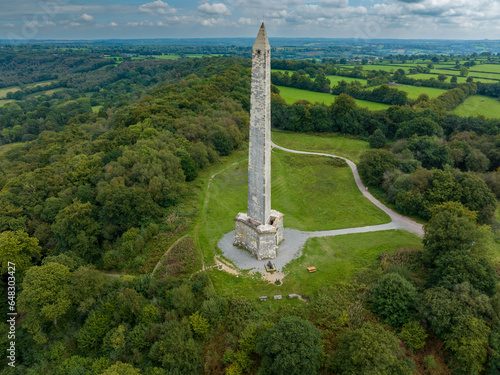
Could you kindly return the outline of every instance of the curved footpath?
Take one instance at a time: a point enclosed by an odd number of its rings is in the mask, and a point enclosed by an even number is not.
[[[379,231],[399,229],[408,231],[422,237],[424,233],[422,225],[409,218],[399,214],[384,205],[370,194],[362,183],[356,166],[353,162],[346,158],[330,154],[291,150],[272,143],[273,147],[284,151],[298,154],[317,155],[342,159],[346,161],[351,169],[357,186],[363,195],[378,207],[390,216],[392,222],[385,224],[333,230],[319,231],[301,231],[284,227],[286,241],[280,244],[278,254],[273,260],[278,272],[272,277],[286,277],[281,272],[284,266],[295,258],[301,256],[301,251],[307,240],[314,237],[328,237],[347,234],[372,232]],[[268,261],[259,261],[250,252],[240,249],[233,245],[234,235],[234,230],[224,235],[217,245],[225,257],[231,261],[238,269],[247,270],[254,270],[270,277],[265,271],[264,264]]]
[[[339,158],[345,160],[351,169],[357,186],[361,193],[374,204],[390,216],[391,222],[387,224],[335,230],[305,232],[311,237],[321,237],[334,236],[342,234],[359,233],[395,229],[402,229],[422,237],[424,233],[422,224],[421,224],[392,210],[383,204],[367,191],[361,180],[355,163],[348,159],[340,156],[324,153],[310,152],[294,150],[279,146],[272,142],[272,147],[288,152],[298,154],[317,155],[335,158]]]

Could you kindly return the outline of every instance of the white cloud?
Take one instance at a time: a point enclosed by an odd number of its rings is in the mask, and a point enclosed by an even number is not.
[[[243,25],[251,25],[256,24],[249,18],[245,18],[241,17],[240,19],[239,17],[238,24]]]
[[[176,9],[175,8],[171,8],[168,3],[164,2],[161,0],[157,0],[152,2],[141,5],[138,9],[139,13],[156,14],[162,15],[175,13]]]
[[[344,8],[349,6],[349,1],[347,0],[321,0],[320,3],[320,5],[327,7],[342,8]]]
[[[207,19],[199,18],[199,22],[202,26],[211,27],[217,26],[226,27],[233,27],[238,25],[235,22],[227,20],[223,18],[211,18]]]
[[[215,32],[207,31],[208,27],[238,26],[240,31],[234,36],[248,36],[243,31],[248,26],[257,26],[265,15],[266,25],[273,36],[344,37],[375,38],[429,38],[500,39],[500,0],[276,0],[200,0],[196,2],[178,1],[174,4],[182,4],[182,10],[169,5],[168,0],[141,0],[132,4],[103,1],[99,3],[81,1],[60,1],[56,12],[47,13],[43,18],[33,13],[40,0],[24,0],[20,2],[3,0],[1,13],[4,29],[18,27],[24,16],[33,27],[50,30],[50,34],[55,35],[54,22],[60,28],[100,27],[96,21],[111,28],[127,25],[131,28],[142,26],[153,27],[179,26],[174,35],[205,36],[221,35],[219,30]],[[132,18],[127,18],[137,14],[137,22]],[[129,35],[137,32],[130,30]]]
[[[169,22],[168,23],[164,23],[161,21],[159,21],[163,23],[159,26],[168,26],[174,24],[193,24],[199,22],[198,18],[192,15],[182,15],[180,16],[176,15],[174,16],[169,16],[165,17],[165,20]]]
[[[270,12],[266,15],[269,17],[276,18],[283,18],[287,17],[288,13],[288,11],[286,10],[278,10],[276,11]]]
[[[281,18],[273,18],[270,23],[274,26],[283,25],[287,23],[285,19]]]
[[[92,22],[94,21],[94,17],[93,16],[86,13],[84,13],[80,18],[82,21],[87,22]]]
[[[26,26],[29,28],[36,28],[42,26],[41,24],[36,21],[31,21],[26,24]]]
[[[395,0],[388,4],[376,4],[370,10],[371,15],[378,18],[378,22],[382,31],[394,30],[396,28],[414,29],[413,37],[417,36],[423,38],[435,38],[439,36],[461,38],[481,38],[480,30],[484,30],[491,34],[500,17],[500,3],[496,0]],[[410,37],[407,34],[400,37]]]
[[[198,7],[198,10],[204,13],[210,14],[225,15],[230,15],[231,13],[225,4],[221,3],[214,3],[212,4],[206,3],[202,4]]]
[[[208,27],[219,25],[222,23],[223,19],[208,18],[210,19],[205,19],[201,20],[201,25],[206,26],[210,26]]]

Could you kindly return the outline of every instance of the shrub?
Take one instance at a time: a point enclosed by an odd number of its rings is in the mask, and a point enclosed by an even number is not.
[[[274,327],[266,331],[260,338],[257,343],[257,352],[263,356],[263,360],[259,373],[264,374],[285,374],[294,375],[309,374],[311,375],[316,374],[320,366],[320,362],[319,357],[322,352],[322,348],[319,344],[321,336],[321,332],[311,323],[298,317],[291,316],[282,318]]]
[[[372,311],[382,316],[382,320],[394,326],[397,326],[407,321],[410,317],[414,310],[415,302],[417,295],[416,290],[412,283],[405,279],[401,275],[394,273],[388,273],[382,277],[379,283],[372,288],[372,307]]]
[[[389,151],[381,149],[367,150],[361,157],[361,160],[358,166],[359,173],[365,183],[369,185],[380,186],[384,173],[389,170],[396,169],[400,163],[393,153]]]
[[[420,349],[424,347],[426,339],[428,335],[426,334],[425,330],[419,322],[415,321],[407,322],[403,326],[399,336],[409,347],[412,351]]]
[[[366,375],[370,374],[387,375],[408,375],[412,374],[412,364],[399,357],[399,341],[393,333],[386,331],[380,326],[374,326],[367,324],[362,327],[353,331],[347,332],[343,337],[333,358],[336,372],[342,375]]]
[[[437,366],[435,359],[433,355],[428,355],[424,357],[424,364],[426,369],[431,370],[436,368]]]
[[[380,129],[376,129],[373,134],[369,137],[369,142],[371,147],[375,148],[379,148],[384,147],[387,142],[387,140],[384,134]]]

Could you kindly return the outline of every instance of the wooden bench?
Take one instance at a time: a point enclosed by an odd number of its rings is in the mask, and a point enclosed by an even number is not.
[[[315,267],[307,267],[307,269],[310,273],[315,272],[317,271]]]

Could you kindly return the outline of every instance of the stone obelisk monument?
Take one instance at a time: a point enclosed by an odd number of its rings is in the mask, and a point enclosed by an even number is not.
[[[271,160],[270,85],[270,46],[264,25],[262,24],[252,49],[252,66],[249,153],[248,184],[248,213],[239,213],[235,219],[236,225],[234,245],[241,246],[256,255],[257,259],[271,259],[276,257],[276,252],[279,244],[283,239],[283,214],[271,209]]]

